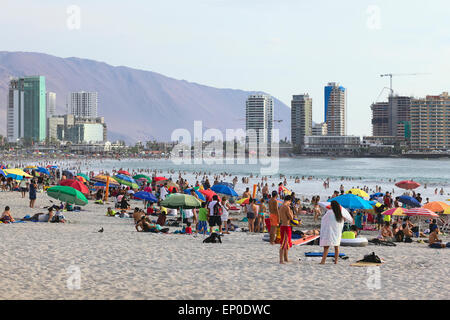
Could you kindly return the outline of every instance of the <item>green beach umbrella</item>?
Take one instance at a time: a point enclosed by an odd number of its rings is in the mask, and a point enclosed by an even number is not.
[[[133,179],[138,180],[138,179],[142,179],[142,178],[146,179],[149,184],[150,182],[151,184],[152,180],[149,176],[143,174],[140,174],[133,176]]]
[[[89,202],[88,201],[84,195],[79,191],[71,187],[67,186],[57,186],[47,189],[47,195],[60,201],[69,203],[83,206],[87,204]]]
[[[190,195],[185,194],[175,193],[176,194],[171,194],[167,196],[165,200],[163,200],[160,204],[161,206],[173,209],[189,209],[200,208],[201,206],[201,202],[196,198]]]
[[[114,179],[121,184],[129,187],[133,189],[139,189],[139,187],[135,180],[133,178],[123,175],[116,175],[115,174]]]
[[[90,181],[90,178],[88,177],[89,176],[83,173],[79,173],[79,174],[76,175],[79,176],[80,176],[84,178],[88,181]]]

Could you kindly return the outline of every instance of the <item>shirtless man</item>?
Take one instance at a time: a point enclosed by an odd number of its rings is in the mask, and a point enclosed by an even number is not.
[[[284,201],[283,205],[279,208],[279,214],[281,225],[280,229],[281,237],[281,241],[279,253],[280,259],[280,264],[285,264],[283,263],[288,262],[288,251],[290,247],[292,247],[291,237],[292,233],[292,228],[291,230],[290,222],[293,218],[293,214],[290,208],[291,201],[291,197],[292,196],[288,195],[284,197]]]
[[[277,198],[277,191],[272,191],[272,196],[268,202],[270,225],[270,244],[275,244],[276,238],[276,232],[280,221],[279,216],[279,212]]]
[[[446,244],[441,242],[443,241],[438,238],[438,236],[439,230],[437,226],[438,225],[433,225],[432,228],[431,232],[429,236],[429,246],[432,248],[443,248],[450,247],[450,242]]]
[[[244,192],[242,197],[245,198],[250,198],[251,196],[250,192],[248,187],[247,187],[245,192]]]

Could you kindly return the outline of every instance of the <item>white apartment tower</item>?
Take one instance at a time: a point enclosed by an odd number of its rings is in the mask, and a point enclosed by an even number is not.
[[[47,114],[47,118],[53,117],[56,113],[56,93],[52,92],[46,92],[46,102]]]
[[[87,118],[97,118],[98,96],[97,92],[87,92],[81,91],[83,92],[73,92],[69,93],[67,103],[68,113],[72,114],[76,117]]]
[[[260,94],[255,94],[249,96],[246,102],[246,130],[255,130],[257,137],[257,143],[267,143],[269,146],[272,142],[273,114],[273,99],[270,95]]]

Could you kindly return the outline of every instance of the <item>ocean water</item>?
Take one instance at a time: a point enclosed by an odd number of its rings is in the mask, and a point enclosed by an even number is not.
[[[312,176],[319,179],[329,178],[336,181],[342,177],[374,182],[393,180],[397,181],[410,179],[431,185],[450,185],[450,159],[417,159],[395,158],[339,158],[335,159],[327,158],[280,158],[278,165],[278,173],[272,176],[275,178],[282,174],[288,177],[293,176],[305,177]],[[139,169],[152,169],[162,170],[164,174],[169,170],[193,172],[221,173],[225,172],[239,176],[247,176],[251,174],[261,177],[261,168],[267,168],[268,164],[245,164],[219,164],[209,165],[204,163],[200,165],[188,164],[179,165],[169,160],[123,159],[121,160],[107,160],[93,162],[81,167],[82,170],[117,170],[121,168],[131,171]]]

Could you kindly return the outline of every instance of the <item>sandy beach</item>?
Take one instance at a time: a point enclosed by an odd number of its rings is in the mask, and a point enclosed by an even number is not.
[[[319,265],[320,258],[306,258],[304,253],[314,251],[319,252],[323,249],[318,246],[295,246],[289,251],[290,263],[279,265],[278,245],[272,246],[262,240],[263,234],[250,234],[246,232],[234,232],[224,236],[222,244],[202,244],[204,236],[169,234],[137,233],[131,218],[105,217],[106,208],[113,205],[111,198],[109,204],[97,205],[91,202],[80,212],[64,212],[68,222],[64,224],[40,223],[31,222],[0,225],[0,240],[4,248],[0,265],[5,275],[0,279],[0,296],[4,299],[389,299],[448,299],[450,286],[448,279],[449,249],[429,249],[427,244],[413,243],[401,243],[394,247],[370,245],[366,247],[340,247],[349,258],[334,265],[330,257],[326,265]],[[10,205],[14,219],[45,211],[50,199],[45,193],[38,193],[35,209],[28,209],[28,198],[22,199],[19,192],[0,192],[0,206]],[[386,262],[378,268],[355,267],[349,266],[370,252],[374,252]],[[301,188],[321,190],[319,180],[302,183]],[[69,281],[79,271],[80,279],[79,288]],[[302,230],[312,222],[312,217],[306,215]],[[370,239],[375,237],[377,233],[364,231],[363,235]],[[142,206],[142,202],[132,201],[131,207]],[[450,240],[449,236],[440,236],[446,242]],[[239,184],[237,190],[241,191],[245,185]],[[336,188],[333,184],[327,193]],[[180,229],[171,227],[170,232]],[[103,227],[104,233],[97,232]],[[235,214],[235,218],[243,217]]]

